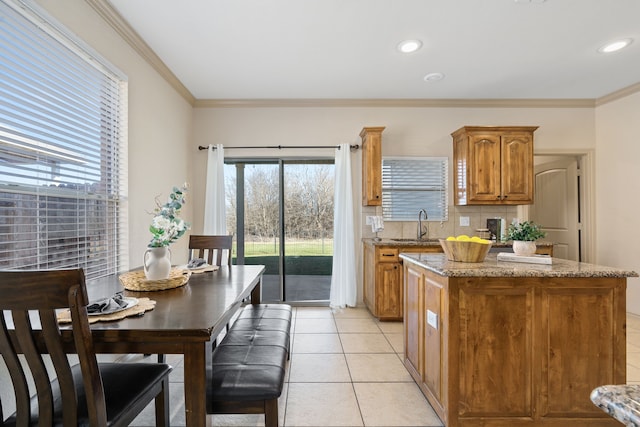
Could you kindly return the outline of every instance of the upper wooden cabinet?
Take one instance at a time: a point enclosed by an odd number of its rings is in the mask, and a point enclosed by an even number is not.
[[[511,126],[499,127],[465,126],[452,133],[454,158],[454,205],[521,205],[533,203],[534,186],[533,155],[533,132],[538,128],[531,126]]]
[[[364,127],[360,134],[362,141],[362,202],[363,206],[380,206],[382,203],[382,132],[386,127]]]

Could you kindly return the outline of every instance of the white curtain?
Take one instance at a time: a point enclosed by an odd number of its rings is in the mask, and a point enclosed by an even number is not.
[[[217,144],[214,149],[213,145],[208,145],[208,154],[205,196],[204,221],[203,234],[208,235],[227,235],[226,222],[225,189],[224,182],[224,149],[222,144]]]
[[[334,240],[333,267],[330,294],[330,306],[336,308],[355,307],[357,298],[355,235],[350,153],[350,144],[341,144],[336,151],[335,161],[334,204]]]

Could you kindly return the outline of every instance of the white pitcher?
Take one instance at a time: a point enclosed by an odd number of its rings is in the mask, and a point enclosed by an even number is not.
[[[171,268],[171,250],[167,247],[149,247],[145,252],[143,258],[144,271],[145,275],[148,280],[158,280],[167,279],[169,276]]]

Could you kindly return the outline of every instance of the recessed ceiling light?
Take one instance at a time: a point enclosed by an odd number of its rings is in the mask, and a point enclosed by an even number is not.
[[[598,52],[603,53],[610,53],[618,51],[626,47],[631,44],[633,40],[629,38],[625,39],[618,40],[604,45],[598,49]]]
[[[445,77],[443,73],[438,72],[434,72],[426,75],[425,74],[424,81],[427,82],[433,82],[441,80]]]
[[[400,52],[405,53],[411,53],[417,51],[422,46],[422,42],[419,40],[405,40],[398,44],[397,48]]]

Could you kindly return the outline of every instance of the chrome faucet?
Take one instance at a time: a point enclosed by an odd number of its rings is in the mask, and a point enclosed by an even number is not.
[[[423,236],[427,235],[427,240],[429,237],[429,232],[428,223],[425,228],[426,229],[423,229],[422,224],[422,219],[426,220],[429,218],[425,209],[421,209],[419,212],[418,217],[418,223],[417,238],[418,240],[422,240]]]

